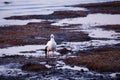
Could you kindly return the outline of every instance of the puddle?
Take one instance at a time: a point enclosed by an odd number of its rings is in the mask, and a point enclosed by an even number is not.
[[[15,76],[20,77],[21,77],[26,80],[33,79],[43,79],[52,80],[67,79],[68,77],[72,79],[72,78],[76,80],[82,79],[85,80],[92,79],[90,78],[96,79],[98,78],[99,79],[101,75],[104,79],[108,78],[109,80],[110,76],[112,78],[116,78],[116,75],[119,75],[120,73],[116,72],[117,73],[106,73],[104,74],[103,72],[103,74],[91,71],[89,71],[89,69],[85,67],[73,66],[72,67],[68,65],[67,65],[62,61],[58,60],[60,61],[57,61],[56,66],[54,67],[50,65],[46,64],[45,65],[46,67],[50,69],[51,70],[45,71],[36,72],[22,71],[22,70],[18,68],[21,64],[12,63],[5,65],[0,65],[0,75],[4,76],[8,77],[6,76],[10,76],[17,77]],[[57,72],[59,73],[56,73]]]
[[[90,31],[89,29],[88,32],[90,33],[89,36],[93,38],[98,38],[111,39],[118,39],[120,37],[120,33],[116,33],[115,31],[108,31],[98,28]],[[87,30],[85,31],[87,32]]]
[[[27,45],[25,46],[17,46],[11,47],[0,49],[0,54],[1,52],[0,56],[3,56],[4,54],[7,55],[21,55],[32,56],[30,55],[35,56],[37,56],[35,57],[42,55],[43,55],[42,52],[44,51],[39,51],[37,52],[41,52],[41,54],[39,53],[21,53],[19,52],[28,51],[35,51],[41,49],[45,48],[44,47],[44,45]]]
[[[12,25],[25,25],[30,22],[41,22],[45,20],[39,20],[41,19],[36,20],[38,19],[25,20],[9,20],[1,19],[0,21],[0,25],[3,25],[1,26],[6,25],[4,26],[9,25],[7,26]]]
[[[93,48],[97,48],[101,46],[104,46],[109,45],[109,46],[120,43],[118,36],[119,37],[120,37],[120,33],[117,33],[111,30],[109,31],[98,28],[97,27],[93,28],[95,26],[106,25],[111,24],[109,25],[118,24],[120,25],[120,15],[102,14],[89,14],[87,17],[73,18],[58,20],[56,21],[58,22],[51,24],[54,25],[65,26],[71,24],[82,24],[82,26],[78,26],[77,28],[62,28],[64,29],[68,29],[71,31],[82,31],[86,33],[88,33],[89,36],[93,38],[98,38],[98,40],[85,41],[81,42],[64,42],[64,44],[62,44],[58,45],[57,49],[61,49],[60,46],[64,46],[69,50],[73,51],[73,52],[81,50],[85,50]],[[11,3],[7,5],[3,2],[7,0],[1,0],[0,3],[0,14],[1,12],[0,21],[0,25],[24,25],[28,23],[29,22],[39,22],[44,21],[39,19],[25,20],[8,20],[2,19],[5,17],[18,15],[22,15],[41,14],[50,14],[54,12],[52,11],[55,11],[60,10],[58,11],[67,10],[86,10],[83,8],[77,8],[69,7],[65,7],[62,5],[78,4],[76,3],[101,2],[97,0],[91,0],[93,1],[87,0],[58,0],[60,1],[54,0],[43,0],[45,1],[39,0],[29,0],[26,4],[26,1],[24,0],[11,0]],[[39,73],[41,74],[36,73],[36,74],[31,73],[32,77],[31,75],[28,79],[43,79],[56,80],[61,79],[61,80],[65,79],[67,80],[67,77],[69,77],[75,76],[73,78],[73,79],[80,80],[85,80],[92,79],[96,78],[97,80],[96,76],[99,77],[104,74],[95,73],[90,71],[89,70],[89,69],[85,67],[73,66],[72,67],[59,60],[58,60],[56,65],[54,66],[57,67],[56,73],[57,71],[58,71],[58,72],[56,75],[53,75],[53,74],[55,70],[51,71],[51,73],[46,71],[47,76],[40,76],[44,74]],[[27,57],[33,56],[31,57],[44,57],[45,55],[43,50],[44,50],[45,45],[26,45],[24,46],[16,46],[5,48],[0,48],[0,57],[4,56],[5,55],[23,55]],[[21,64],[13,63],[9,63],[11,64],[4,65],[0,65],[0,75],[11,76],[27,75],[30,72],[24,73],[22,70],[18,68],[20,65]],[[106,73],[107,76],[111,77],[116,78],[116,74],[118,74],[117,72],[115,73]],[[40,64],[44,64],[47,68],[53,68],[53,66],[51,65],[46,64],[46,62],[40,62]],[[80,75],[76,75],[76,72],[74,73],[73,71],[82,71],[80,70],[88,71],[85,73],[81,73],[79,72]],[[46,39],[43,37],[35,37],[35,39]],[[55,51],[55,55],[60,55],[60,53],[56,52]],[[69,58],[70,57],[75,57],[70,54]],[[113,0],[106,0],[107,1],[115,1]],[[52,53],[53,52],[48,53],[51,55]],[[64,55],[60,57],[64,57],[66,55]],[[62,70],[61,69],[64,71],[60,71],[57,70]],[[66,74],[68,76],[66,77],[65,78]],[[101,1],[105,1],[105,0],[101,0]],[[95,78],[90,78],[93,77]],[[67,70],[68,68],[68,72]]]
[[[120,33],[114,32],[116,31],[109,30],[105,30],[101,28],[96,27],[94,26],[106,25],[110,24],[108,25],[120,24],[120,15],[103,14],[98,13],[100,14],[90,14],[86,17],[78,18],[74,18],[64,19],[60,20],[55,23],[51,24],[53,25],[64,26],[72,24],[81,24],[83,25],[79,25],[75,28],[61,28],[63,29],[67,29],[71,31],[72,32],[78,32],[82,31],[88,34],[88,37],[89,35],[92,39],[93,37],[93,40],[86,42],[70,42],[71,45],[70,46],[74,47],[72,48],[78,50],[78,49],[82,50],[87,48],[88,47],[92,46],[95,47],[109,45],[120,43],[119,39],[120,40],[119,36],[120,38]],[[76,45],[75,47],[74,45],[75,43]],[[69,42],[67,43],[68,45],[69,43]]]
[[[70,25],[68,24],[82,24],[91,26],[95,26],[100,25],[98,26],[103,25],[116,24],[120,24],[119,20],[120,22],[120,15],[116,15],[106,14],[97,13],[99,14],[90,14],[86,17],[84,17],[72,18],[59,20],[58,22],[51,24],[54,25],[65,26],[66,24]]]
[[[82,26],[80,26],[81,29],[76,29],[76,30],[74,29],[74,30],[71,30],[71,32],[79,32],[82,31],[88,34],[89,37],[91,37],[91,38],[106,39],[106,40],[109,40],[109,39],[116,39],[116,40],[119,39],[120,36],[120,33],[118,33],[112,30],[105,30],[101,28],[93,27],[92,26],[88,26],[88,25],[82,25]],[[87,28],[86,26],[88,26]],[[86,27],[86,28],[85,28]]]
[[[26,45],[24,46],[17,46],[5,48],[1,48],[0,51],[0,56],[9,55],[23,55],[27,57],[33,56],[34,57],[44,57],[45,56],[44,49],[45,45]],[[120,43],[120,41],[118,40],[90,40],[92,41],[77,42],[66,42],[63,44],[58,45],[57,50],[61,49],[61,47],[59,47],[64,45],[64,47],[68,48],[68,50],[74,51],[85,50],[93,48],[97,48],[101,46],[110,45],[111,45],[115,44]],[[54,54],[54,55],[58,56],[56,55],[60,55],[60,53],[56,52],[54,52]],[[49,55],[52,55],[53,53],[51,52],[49,52]]]
[[[26,45],[24,46],[17,46],[5,48],[0,49],[0,56],[9,55],[23,55],[27,57],[31,57],[29,56],[36,57],[44,57],[45,55],[44,49],[45,45]],[[57,56],[58,55],[59,55],[61,54],[57,52],[53,52],[55,53],[53,54]],[[49,52],[49,55],[51,55],[54,53],[51,52]]]
[[[88,49],[97,48],[101,46],[105,46],[110,45],[108,46],[115,44],[120,43],[120,41],[118,40],[90,40],[92,41],[79,42],[68,42],[67,41],[66,46],[70,46],[72,51],[86,50]]]
[[[27,74],[28,73],[24,73],[21,69],[16,68],[12,68],[6,67],[9,66],[9,63],[7,66],[5,65],[0,65],[0,75],[9,76],[17,76],[21,75],[22,76]],[[15,65],[16,65],[16,64],[15,63]]]
[[[84,67],[80,67],[76,66],[73,67],[66,65],[62,67],[58,67],[58,69],[68,69],[81,71],[83,70],[84,71],[90,71],[88,69]]]
[[[115,72],[117,73],[112,73],[111,72],[110,77],[115,78],[118,76],[116,75],[120,75],[120,72]]]
[[[80,71],[82,70],[85,71],[89,71],[89,69],[84,67],[74,66],[70,67],[72,66],[67,65],[62,61],[57,61],[57,65],[56,63],[57,69],[67,69]]]

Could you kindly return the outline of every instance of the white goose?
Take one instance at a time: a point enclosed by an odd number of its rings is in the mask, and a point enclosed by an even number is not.
[[[45,53],[46,57],[49,56],[49,51],[52,51],[54,56],[54,52],[56,49],[57,45],[54,39],[54,35],[52,33],[51,36],[49,37],[51,37],[50,41],[48,41],[45,47]]]

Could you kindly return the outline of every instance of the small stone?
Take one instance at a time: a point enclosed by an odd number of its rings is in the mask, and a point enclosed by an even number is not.
[[[4,4],[10,4],[12,2],[9,2],[5,1]]]
[[[81,71],[81,72],[85,72],[82,68]]]
[[[6,74],[11,74],[13,72],[10,70],[5,71],[8,73]]]
[[[67,54],[68,52],[72,52],[66,48],[64,48],[57,51],[62,54]]]
[[[120,74],[118,72],[116,75],[117,78],[120,78]]]

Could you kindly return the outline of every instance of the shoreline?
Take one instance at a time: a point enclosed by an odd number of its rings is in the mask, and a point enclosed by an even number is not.
[[[102,73],[107,72],[119,72],[120,70],[120,64],[119,66],[120,62],[120,58],[119,60],[120,54],[119,56],[120,52],[120,47],[119,45],[117,46],[112,47],[104,46],[105,47],[89,50],[83,51],[79,51],[75,54],[78,56],[72,58],[72,57],[64,59],[64,61],[66,64],[80,66],[80,65],[84,65],[90,69],[90,70],[95,71]]]
[[[89,35],[83,32],[75,32],[73,33],[68,31],[70,30],[63,29],[62,30],[60,26],[54,26],[50,25],[51,23],[52,22],[44,21],[43,22],[37,23],[28,23],[27,25],[19,26],[14,26],[0,27],[0,46],[1,48],[7,46],[5,47],[9,46],[22,45],[39,44],[46,44],[46,42],[47,42],[49,38],[49,34],[54,34],[56,36],[56,40],[58,44],[59,44],[64,41],[74,41],[72,42],[76,41],[78,42],[79,41],[88,41],[92,39],[88,36]],[[71,26],[67,26],[65,27],[69,27]],[[74,36],[75,35],[77,36]]]
[[[72,80],[77,80],[81,79],[82,76],[84,80],[85,79],[106,80],[111,79],[109,80],[116,79],[120,79],[120,43],[114,44],[115,43],[109,44],[104,43],[105,40],[120,40],[119,34],[117,38],[113,36],[117,36],[116,35],[112,35],[112,38],[108,38],[110,36],[109,34],[107,38],[105,36],[96,38],[97,37],[90,37],[89,32],[90,31],[86,32],[82,28],[82,24],[68,24],[64,23],[62,23],[67,25],[65,26],[55,25],[51,25],[55,21],[47,21],[48,20],[61,19],[70,18],[85,17],[89,14],[99,13],[114,14],[120,14],[120,10],[119,4],[120,6],[120,1],[113,1],[113,2],[91,3],[86,4],[70,5],[67,7],[83,7],[89,10],[85,11],[70,11],[72,10],[64,11],[55,11],[51,14],[47,15],[31,15],[13,16],[7,17],[4,19],[9,20],[20,20],[41,19],[45,19],[46,21],[38,22],[30,22],[25,25],[15,25],[1,26],[0,29],[0,48],[2,49],[12,47],[28,45],[45,45],[46,43],[49,39],[50,34],[54,34],[55,35],[55,39],[59,48],[61,48],[56,51],[60,53],[60,56],[50,57],[49,59],[45,59],[44,56],[40,57],[31,56],[27,57],[20,54],[24,54],[29,55],[29,54],[36,55],[44,54],[44,51],[45,50],[40,49],[36,49],[36,48],[32,50],[31,51],[22,49],[23,50],[18,50],[20,51],[18,55],[5,55],[4,51],[0,54],[4,54],[0,59],[0,67],[5,67],[6,71],[6,75],[1,72],[0,79],[11,80],[15,79],[20,80],[29,79],[33,77],[33,79],[53,79],[55,78],[59,80],[63,80],[65,79]],[[112,31],[117,32],[115,33],[120,33],[120,25],[115,24],[111,25],[93,26],[89,25],[88,29],[91,27],[93,31],[93,29],[98,30],[95,28],[99,28],[108,31]],[[98,46],[93,46],[92,45],[92,40],[103,40],[103,45],[99,46],[97,45],[102,44],[99,41],[93,44]],[[79,68],[83,67],[88,69],[90,70],[86,71],[83,68],[79,70],[77,70],[73,69],[77,66],[77,68]],[[88,50],[84,49],[82,50],[80,49],[85,47],[86,49],[88,45]],[[74,48],[78,48],[80,50],[76,51],[75,52]],[[94,31],[91,35],[91,36],[95,35]],[[70,44],[70,42],[75,42],[75,44]],[[114,73],[116,74],[112,77],[111,78],[111,74],[115,74]],[[16,69],[20,69],[18,71],[18,73]],[[13,72],[15,76],[10,76],[13,75]],[[6,69],[6,64],[8,67]],[[81,42],[80,44],[79,46],[79,42]],[[14,72],[15,69],[15,74]]]
[[[62,19],[69,18],[82,17],[86,17],[88,13],[86,12],[88,11],[74,11],[70,10],[72,11],[55,11],[51,14],[47,15],[28,15],[18,16],[14,16],[6,17],[3,19],[12,20],[10,19],[15,20],[13,19],[18,20],[23,20],[36,19],[43,19],[47,20],[52,19]]]
[[[120,14],[120,1],[110,1],[112,2],[107,2],[93,3],[82,4],[74,5],[70,5],[73,7],[83,7],[88,9],[89,11],[87,12],[92,13],[101,13],[114,14]]]

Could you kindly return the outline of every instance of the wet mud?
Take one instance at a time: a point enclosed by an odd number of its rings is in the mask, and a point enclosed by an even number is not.
[[[73,32],[75,33],[68,31],[70,30],[61,29],[60,26],[54,26],[50,25],[51,23],[47,21],[48,22],[44,21],[46,22],[34,23],[28,23],[27,25],[19,26],[20,25],[10,26],[0,27],[0,46],[1,48],[4,47],[16,45],[23,45],[38,44],[47,44],[45,43],[49,40],[49,36],[50,34],[54,34],[56,37],[57,44],[58,43],[60,43],[64,41],[87,41],[91,39],[88,35],[89,34],[87,34],[83,32]],[[68,25],[67,27],[69,27]]]
[[[110,1],[112,2],[108,2],[94,3],[82,4],[74,5],[74,7],[84,7],[88,9],[89,11],[89,13],[102,13],[115,14],[120,14],[120,1]]]
[[[45,45],[46,43],[49,39],[50,34],[54,34],[55,35],[55,39],[58,45],[57,50],[57,52],[61,54],[59,55],[55,55],[55,57],[50,56],[49,58],[45,58],[45,56],[37,56],[37,57],[30,55],[32,56],[25,56],[20,54],[37,54],[37,51],[43,51],[38,53],[44,55],[44,48],[37,50],[20,51],[18,55],[7,55],[3,52],[0,53],[3,54],[0,58],[0,79],[3,80],[37,80],[35,79],[42,80],[119,80],[120,78],[120,57],[120,43],[117,42],[116,44],[108,45],[104,45],[98,46],[97,42],[96,44],[92,43],[92,41],[97,40],[109,40],[105,38],[95,38],[90,36],[89,33],[85,32],[82,28],[78,28],[78,26],[82,26],[82,24],[68,24],[63,26],[53,25],[54,21],[48,21],[47,20],[51,19],[55,20],[56,19],[75,18],[80,17],[85,17],[89,14],[94,13],[99,13],[116,14],[120,14],[120,2],[118,1],[112,1],[114,2],[93,3],[87,4],[71,5],[69,6],[78,7],[83,7],[89,10],[85,11],[55,11],[51,14],[45,15],[32,15],[14,16],[6,17],[5,19],[21,20],[38,19],[45,19],[46,21],[38,22],[32,22],[28,23],[25,25],[16,25],[0,26],[0,46],[1,50],[7,48],[16,46],[34,45]],[[120,32],[120,26],[116,24],[117,25],[112,25],[92,26],[92,28],[101,28],[104,30],[110,30],[114,31],[118,33]],[[76,45],[75,47],[70,43],[75,42],[79,50],[73,50],[74,47],[76,49]],[[113,36],[112,40],[115,40],[119,41],[119,37],[116,39]],[[82,47],[85,49],[80,50],[82,45],[86,48]],[[82,42],[80,43],[81,47],[77,42]],[[79,30],[80,31],[75,31],[75,30]],[[81,44],[83,41],[84,44],[82,44]],[[6,53],[9,54],[9,52]],[[7,4],[9,3],[4,3]],[[93,36],[95,35],[94,33]]]
[[[64,61],[68,64],[73,65],[77,65],[81,66],[79,65],[84,65],[90,69],[94,71],[101,72],[113,72],[120,71],[120,64],[119,66],[120,62],[120,58],[119,60],[120,54],[119,56],[120,52],[120,47],[117,46],[113,47],[106,47],[108,46],[96,49],[83,51],[81,51],[77,52],[77,57],[70,58],[66,58]]]
[[[86,17],[88,13],[87,11],[54,11],[54,13],[47,15],[30,15],[16,16],[7,17],[4,19],[16,19],[21,20],[34,19],[43,19],[47,20],[52,19],[60,19],[69,18],[82,17]]]

